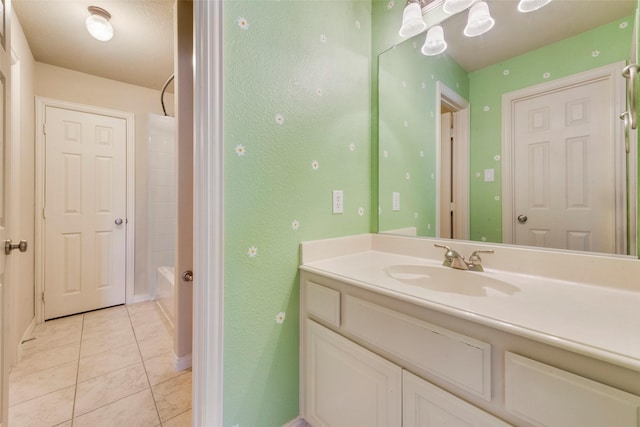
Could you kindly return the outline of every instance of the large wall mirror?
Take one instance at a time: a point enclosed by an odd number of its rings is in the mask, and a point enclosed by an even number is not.
[[[431,57],[421,53],[425,32],[399,44],[379,55],[379,232],[385,232],[637,256],[637,233],[638,161],[636,132],[626,133],[619,117],[626,109],[625,80],[620,74],[631,56],[637,0],[556,0],[532,13],[517,12],[517,1],[486,0],[496,25],[486,34],[471,38],[462,35],[467,19],[467,11],[448,17],[441,23],[448,46],[445,52]]]

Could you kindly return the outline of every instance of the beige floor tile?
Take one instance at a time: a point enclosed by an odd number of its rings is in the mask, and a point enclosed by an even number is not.
[[[173,362],[173,353],[169,352],[146,360],[144,362],[150,384],[153,386],[177,376],[185,372],[186,371],[176,371]]]
[[[190,409],[192,400],[192,377],[191,372],[186,372],[172,379],[152,387],[153,394],[156,402],[161,421],[166,421]]]
[[[157,313],[158,311],[157,303],[154,301],[148,301],[146,302],[129,305],[127,307],[130,316],[136,316],[145,314],[150,313]]]
[[[78,382],[82,382],[108,373],[129,366],[140,363],[141,359],[137,344],[134,343],[114,348],[104,352],[80,359],[78,373]]]
[[[72,427],[72,421],[68,421],[63,423],[55,425],[54,427]]]
[[[23,353],[22,359],[18,363],[11,371],[11,375],[16,378],[42,370],[65,364],[79,359],[79,354],[80,342],[70,344],[36,352],[29,352]]]
[[[81,416],[74,419],[74,427],[109,427],[113,426],[134,427],[152,427],[156,426],[160,423],[153,398],[150,390],[146,389]]]
[[[80,358],[83,358],[94,355],[122,346],[136,343],[135,336],[131,328],[126,328],[122,330],[97,336],[92,338],[84,339],[82,342],[80,353]]]
[[[10,407],[9,412],[9,425],[12,427],[50,427],[64,422],[71,419],[73,410],[74,386],[66,388],[32,400]]]
[[[148,383],[144,369],[142,364],[140,363],[91,379],[87,381],[78,383],[77,388],[77,394],[75,408],[75,415],[79,416],[130,395],[148,388]]]
[[[9,404],[12,406],[50,393],[76,384],[78,362],[74,361],[69,363],[33,373],[16,378],[10,375],[10,383]]]
[[[63,345],[71,344],[79,341],[81,337],[83,316],[81,315],[71,317],[53,320],[37,325],[29,338],[35,338],[27,341],[23,345],[23,352],[28,353],[35,352],[49,349]]]
[[[171,331],[163,322],[159,321],[155,321],[153,322],[149,322],[141,326],[135,327],[134,325],[134,329],[135,335],[137,340],[145,340],[151,338],[163,338],[172,336]]]
[[[162,424],[163,427],[192,427],[192,410],[188,410],[188,411],[181,414],[176,417],[170,419]]]
[[[159,311],[147,311],[149,312],[144,312],[136,314],[130,315],[130,319],[134,329],[143,326],[148,323],[152,322],[156,322],[161,323],[166,322],[166,317]]]
[[[89,339],[109,334],[115,334],[124,330],[131,329],[131,323],[127,317],[120,317],[115,319],[96,322],[85,324],[83,329],[82,340]]]
[[[85,322],[96,322],[108,320],[123,317],[128,317],[128,311],[125,305],[119,305],[121,306],[116,306],[85,313]]]
[[[148,339],[142,340],[138,340],[140,350],[143,360],[147,360],[151,358],[156,357],[169,352],[173,351],[173,339],[169,336],[165,336],[161,337],[152,337]]]

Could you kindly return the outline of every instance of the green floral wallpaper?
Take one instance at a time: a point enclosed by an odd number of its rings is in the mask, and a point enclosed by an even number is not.
[[[371,3],[367,1],[225,1],[224,6],[224,71],[225,209],[225,264],[224,427],[279,427],[298,415],[299,281],[299,242],[369,232],[371,228],[370,72],[371,66]],[[344,214],[332,215],[332,190],[344,190]]]

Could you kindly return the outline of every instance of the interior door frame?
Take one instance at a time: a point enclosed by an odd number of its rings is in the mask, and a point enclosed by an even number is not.
[[[36,323],[42,323],[44,319],[44,304],[43,300],[44,286],[44,267],[45,255],[44,251],[45,231],[45,222],[43,216],[43,212],[45,205],[45,138],[44,132],[45,112],[47,107],[51,107],[123,119],[126,123],[126,197],[127,227],[125,227],[126,237],[125,296],[126,304],[134,301],[134,292],[135,214],[135,145],[134,114],[105,108],[36,96],[36,141],[35,154],[36,186],[35,201],[36,205],[35,260],[35,317]]]
[[[615,63],[578,73],[562,78],[503,94],[502,102],[502,221],[503,243],[514,243],[515,233],[515,201],[513,180],[514,176],[513,161],[514,154],[513,119],[513,112],[516,102],[547,93],[558,92],[576,85],[580,85],[594,80],[609,79],[613,85],[612,102],[614,110],[612,117],[618,117],[625,109],[625,81],[621,73],[626,64],[624,60]],[[627,232],[626,219],[627,210],[625,196],[628,192],[630,210],[629,215],[637,218],[637,191],[626,191],[626,167],[624,141],[624,122],[614,122],[613,130],[614,146],[615,201],[615,227],[616,231],[615,244],[617,253],[626,253]],[[629,246],[631,250],[631,255],[635,255],[637,235],[635,225],[630,223],[629,232]],[[631,164],[629,170],[630,182],[637,190],[637,164]],[[631,147],[630,158],[637,158],[636,143],[631,141]]]
[[[455,131],[454,139],[456,148],[452,155],[457,180],[453,183],[454,201],[454,214],[452,219],[454,230],[452,238],[457,239],[468,240],[470,235],[469,216],[469,175],[470,171],[469,148],[470,123],[469,114],[469,103],[463,97],[440,81],[436,81],[436,110],[435,114],[436,140],[436,186],[436,198],[437,202],[436,217],[436,232],[439,237],[440,231],[441,169],[440,163],[441,155],[441,103],[444,103],[454,111],[455,117],[454,127]]]

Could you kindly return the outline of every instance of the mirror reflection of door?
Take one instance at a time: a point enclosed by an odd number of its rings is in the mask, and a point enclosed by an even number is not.
[[[441,131],[440,182],[440,232],[439,237],[446,238],[453,238],[454,234],[454,225],[453,218],[455,206],[453,202],[454,198],[453,190],[454,168],[452,155],[454,142],[453,121],[453,112],[443,103],[441,107]]]
[[[435,134],[439,136],[438,159],[438,237],[469,240],[469,217],[468,212],[469,190],[469,103],[455,92],[440,82],[437,82],[436,97],[437,109],[440,115],[440,121],[436,121],[437,130]]]
[[[615,105],[613,82],[608,76],[596,78],[576,75],[571,83],[551,89],[542,85],[537,91],[512,103],[513,167],[513,192],[514,210],[511,219],[514,235],[514,243],[532,246],[610,253],[620,253],[617,247],[625,247],[624,225],[619,218],[625,217],[616,202],[616,194],[610,190],[616,181],[616,134],[611,116],[621,107]],[[624,183],[617,182],[617,193],[624,191]]]

